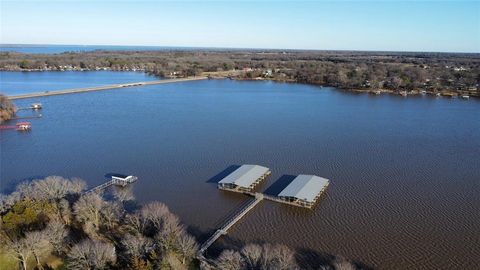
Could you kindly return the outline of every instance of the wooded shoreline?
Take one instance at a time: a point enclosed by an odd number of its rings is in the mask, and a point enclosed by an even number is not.
[[[0,53],[0,70],[5,71],[92,71],[101,70],[124,71],[140,71],[166,78],[179,78],[205,75],[214,78],[227,78],[241,80],[267,80],[313,84],[355,91],[381,91],[397,93],[405,92],[409,94],[419,93],[423,91],[435,94],[479,96],[480,72],[480,53],[447,53],[331,51],[262,50],[188,50],[157,51],[109,51],[69,52],[58,54],[29,54],[10,52]]]

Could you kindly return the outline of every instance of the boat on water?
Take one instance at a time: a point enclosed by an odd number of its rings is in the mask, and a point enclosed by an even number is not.
[[[16,123],[16,130],[19,131],[27,131],[31,129],[31,123],[29,122],[20,122]]]
[[[33,103],[31,106],[31,107],[33,110],[37,110],[42,109],[42,104],[40,103]]]
[[[469,99],[470,97],[470,96],[465,94],[465,95],[460,96],[464,99]]]

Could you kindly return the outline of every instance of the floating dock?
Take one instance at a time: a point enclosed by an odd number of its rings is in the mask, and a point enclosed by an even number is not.
[[[34,103],[29,107],[27,107],[17,108],[18,111],[23,110],[27,110],[31,109],[32,110],[36,110],[34,111],[42,109],[42,104],[40,103]],[[11,97],[8,98],[12,99]]]
[[[35,110],[39,110],[42,109],[42,104],[40,103],[34,103],[31,105],[31,109]]]

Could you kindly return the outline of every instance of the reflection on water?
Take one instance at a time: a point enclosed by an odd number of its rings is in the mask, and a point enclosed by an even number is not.
[[[312,262],[328,258],[328,254],[339,254],[381,269],[475,269],[480,263],[479,229],[480,225],[480,102],[476,98],[466,101],[427,97],[408,97],[360,95],[311,86],[265,82],[242,82],[223,80],[210,80],[49,97],[36,99],[44,105],[43,119],[32,119],[31,133],[1,132],[1,190],[8,190],[21,180],[49,175],[76,176],[83,178],[91,185],[101,183],[106,172],[116,172],[140,176],[134,188],[138,201],[159,200],[168,204],[200,239],[206,239],[221,220],[245,202],[246,196],[217,190],[215,182],[232,167],[246,163],[267,166],[273,173],[257,190],[274,193],[293,176],[299,174],[315,174],[332,180],[329,188],[313,211],[266,201],[262,202],[213,246],[212,253],[220,247],[230,247],[253,241],[283,243],[302,250],[303,259]],[[19,107],[29,103],[33,100],[17,100]]]

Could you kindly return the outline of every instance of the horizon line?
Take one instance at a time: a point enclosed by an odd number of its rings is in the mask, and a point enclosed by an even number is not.
[[[7,46],[76,46],[100,46],[123,47],[167,48],[199,49],[226,50],[254,50],[277,51],[327,51],[336,52],[334,51],[343,52],[371,52],[394,53],[423,53],[466,54],[480,54],[480,51],[475,52],[459,51],[428,51],[394,50],[389,50],[357,49],[313,49],[291,48],[273,48],[251,47],[228,47],[206,46],[192,46],[158,45],[130,45],[108,44],[63,44],[55,43],[51,44],[41,43],[0,43],[0,47]]]

